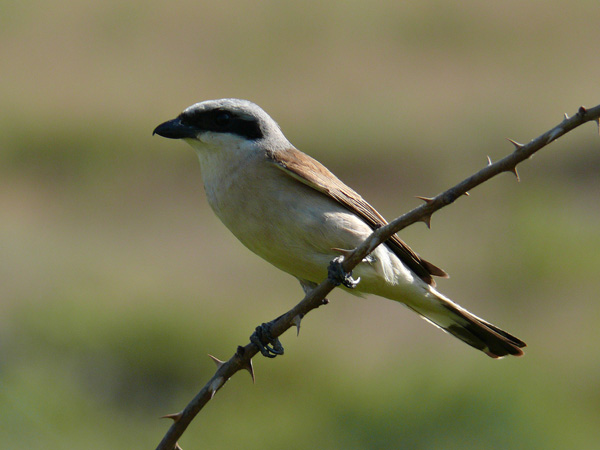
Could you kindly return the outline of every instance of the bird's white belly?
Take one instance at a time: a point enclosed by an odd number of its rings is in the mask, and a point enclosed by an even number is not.
[[[208,200],[215,213],[230,231],[249,249],[277,267],[297,277],[317,282],[325,278],[329,261],[339,254],[334,248],[353,249],[371,232],[370,228],[335,201],[290,177],[275,167],[268,167],[264,170],[245,171],[235,176],[225,188],[221,182],[216,190],[213,186],[206,186]],[[260,183],[253,182],[257,176],[262,178]]]
[[[320,194],[297,189],[295,195],[285,192],[273,192],[268,195],[268,201],[258,204],[250,199],[237,212],[228,209],[220,214],[220,218],[241,242],[251,250],[279,268],[297,277],[315,281],[325,278],[328,263],[336,254],[334,248],[353,248],[358,240],[349,232],[340,219],[341,213],[352,219],[350,214],[339,210]],[[304,207],[307,201],[311,202],[311,208]]]
[[[262,177],[261,184],[239,175],[224,189],[221,181],[218,192],[207,187],[208,199],[215,213],[230,231],[249,249],[278,268],[298,278],[319,283],[325,279],[329,262],[341,253],[335,249],[351,250],[358,246],[372,231],[368,225],[334,200],[297,181],[273,166],[268,170],[256,170],[249,173]],[[382,290],[397,289],[399,284],[409,286],[414,282],[414,276],[386,246],[380,246],[374,251],[371,263],[361,263],[353,272],[362,279],[357,290],[382,295]],[[278,189],[267,189],[275,185]]]

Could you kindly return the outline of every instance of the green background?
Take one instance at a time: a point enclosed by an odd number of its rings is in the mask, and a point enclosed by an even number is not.
[[[563,113],[599,103],[600,4],[596,1],[410,2],[386,1],[52,1],[0,2],[0,438],[2,448],[155,448],[170,423],[157,417],[181,410],[215,371],[207,352],[226,360],[259,323],[276,317],[303,297],[296,281],[251,254],[234,239],[207,207],[195,154],[184,144],[150,136],[154,127],[196,101],[224,97],[248,98],[269,111],[295,146],[319,159],[390,219],[420,204],[415,195],[433,196],[513,149],[507,137],[524,143],[561,122]],[[418,223],[401,235],[419,253],[452,274],[438,283],[441,291],[467,308],[528,342],[526,357],[494,361],[435,329],[401,306],[381,298],[359,298],[340,292],[331,293],[331,304],[308,315],[299,336],[284,334],[285,356],[272,361],[255,357],[256,385],[245,372],[235,376],[198,417],[180,442],[183,448],[468,449],[595,449],[600,441],[599,223],[600,161],[598,130],[591,123],[560,139],[520,167],[521,183],[504,173],[435,215],[430,230]]]

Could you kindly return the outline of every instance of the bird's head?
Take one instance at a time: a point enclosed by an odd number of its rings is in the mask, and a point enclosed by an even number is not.
[[[198,151],[204,148],[226,148],[265,147],[273,150],[290,146],[276,122],[264,111],[258,106],[250,101],[237,99],[219,99],[197,103],[185,109],[179,116],[156,127],[153,133],[170,139],[183,139]]]

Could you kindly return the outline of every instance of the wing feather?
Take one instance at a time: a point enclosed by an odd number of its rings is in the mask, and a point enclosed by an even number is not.
[[[285,150],[268,153],[268,158],[281,170],[305,184],[322,193],[332,198],[352,212],[360,217],[374,230],[388,223],[376,210],[357,193],[346,185],[324,166],[316,160],[292,147]],[[426,283],[435,286],[435,282],[432,276],[448,277],[447,273],[431,263],[423,259],[402,241],[396,234],[384,243],[398,256],[401,261]]]

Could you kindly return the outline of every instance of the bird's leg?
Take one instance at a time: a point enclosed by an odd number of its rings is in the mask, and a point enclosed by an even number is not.
[[[352,271],[346,273],[342,265],[344,258],[343,256],[338,256],[331,261],[328,267],[328,277],[337,287],[341,284],[349,289],[353,289],[357,286],[360,281],[360,277],[356,280],[352,278]]]
[[[250,336],[250,340],[259,350],[263,356],[270,358],[275,358],[276,356],[284,354],[284,349],[278,338],[273,338],[271,332],[273,324],[277,319],[270,322],[261,324],[260,326],[256,327],[255,332]]]
[[[284,354],[284,349],[278,338],[273,338],[271,331],[273,325],[281,316],[272,321],[256,327],[255,332],[250,336],[250,340],[259,350],[263,356],[271,358]],[[343,255],[337,257],[332,260],[328,268],[328,277],[337,287],[341,284],[350,289],[354,289],[360,281],[360,276],[357,280],[352,278],[352,272],[345,272],[342,265],[344,259]],[[306,294],[317,284],[303,280],[299,280]],[[298,332],[302,316],[298,315],[294,319]],[[323,304],[327,303],[325,298]]]

